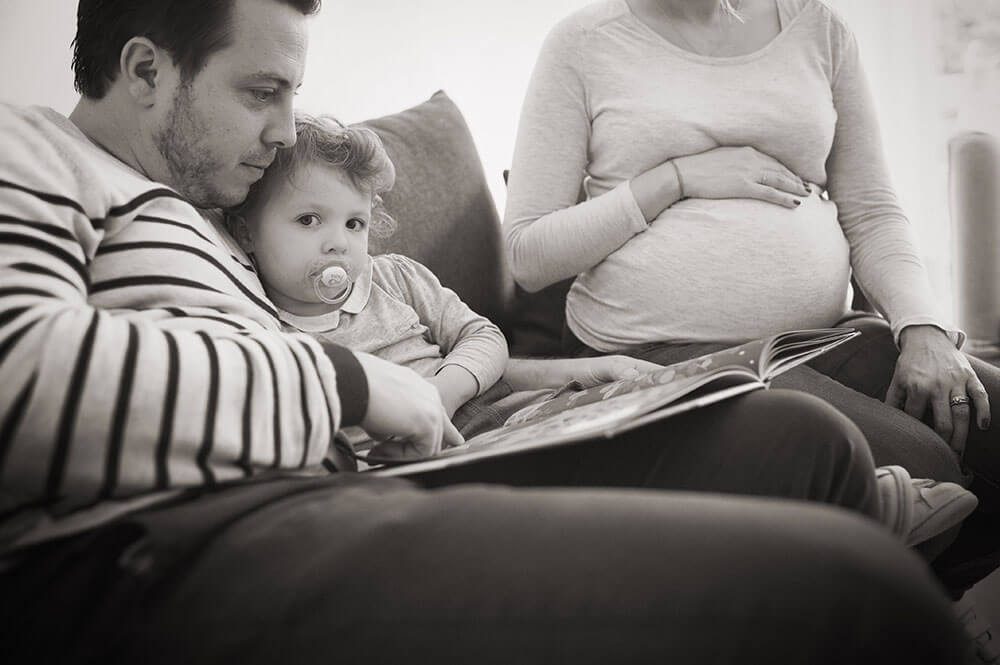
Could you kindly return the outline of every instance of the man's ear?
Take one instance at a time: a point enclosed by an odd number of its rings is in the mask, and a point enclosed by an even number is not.
[[[238,244],[247,254],[251,254],[254,249],[254,243],[247,224],[245,218],[239,214],[227,213],[227,225]]]
[[[148,106],[152,105],[155,99],[158,86],[164,88],[168,67],[173,68],[173,62],[169,55],[146,37],[133,37],[123,46],[120,57],[120,73],[130,96],[138,103]]]

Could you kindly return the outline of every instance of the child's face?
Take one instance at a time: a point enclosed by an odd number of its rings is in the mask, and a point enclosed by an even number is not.
[[[299,167],[290,181],[276,181],[270,185],[263,204],[248,212],[245,219],[257,265],[268,294],[279,308],[297,315],[310,316],[330,311],[330,305],[319,300],[314,291],[314,278],[328,266],[341,266],[354,281],[368,262],[368,233],[371,216],[371,195],[355,188],[348,178],[335,168],[320,164],[308,164]]]

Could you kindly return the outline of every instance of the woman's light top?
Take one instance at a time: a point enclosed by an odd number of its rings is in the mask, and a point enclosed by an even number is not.
[[[851,264],[871,301],[888,317],[896,333],[906,324],[940,322],[924,270],[886,172],[875,115],[853,36],[838,17],[817,0],[778,0],[781,33],[760,50],[738,57],[708,57],[688,52],[664,39],[636,17],[623,0],[612,0],[589,6],[559,23],[547,38],[534,71],[522,113],[511,175],[504,234],[514,274],[526,288],[535,289],[579,274],[567,298],[567,323],[587,345],[607,351],[658,340],[742,341],[787,329],[833,325],[849,305]],[[829,195],[829,201],[814,193],[795,210],[751,199],[685,199],[666,209],[647,227],[627,181],[669,159],[721,146],[750,146],[772,156]],[[589,201],[576,206],[584,180]]]

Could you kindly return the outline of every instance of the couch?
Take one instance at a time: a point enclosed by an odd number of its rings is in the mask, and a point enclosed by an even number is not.
[[[508,337],[512,354],[520,356],[559,355],[568,280],[530,295],[515,286],[505,261],[499,214],[492,198],[473,138],[457,105],[441,90],[424,102],[406,110],[360,123],[378,132],[396,168],[397,178],[394,188],[384,196],[386,208],[399,224],[395,233],[387,238],[370,237],[371,254],[393,252],[407,255],[427,266],[474,310],[496,322]]]

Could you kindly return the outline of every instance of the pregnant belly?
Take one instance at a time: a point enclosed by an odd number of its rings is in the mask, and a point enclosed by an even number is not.
[[[660,340],[739,341],[793,328],[831,326],[845,311],[849,290],[849,248],[838,223],[836,205],[813,195],[794,211],[754,200],[687,200],[668,209],[653,224],[576,281],[568,299],[569,320],[583,340],[607,349]]]

